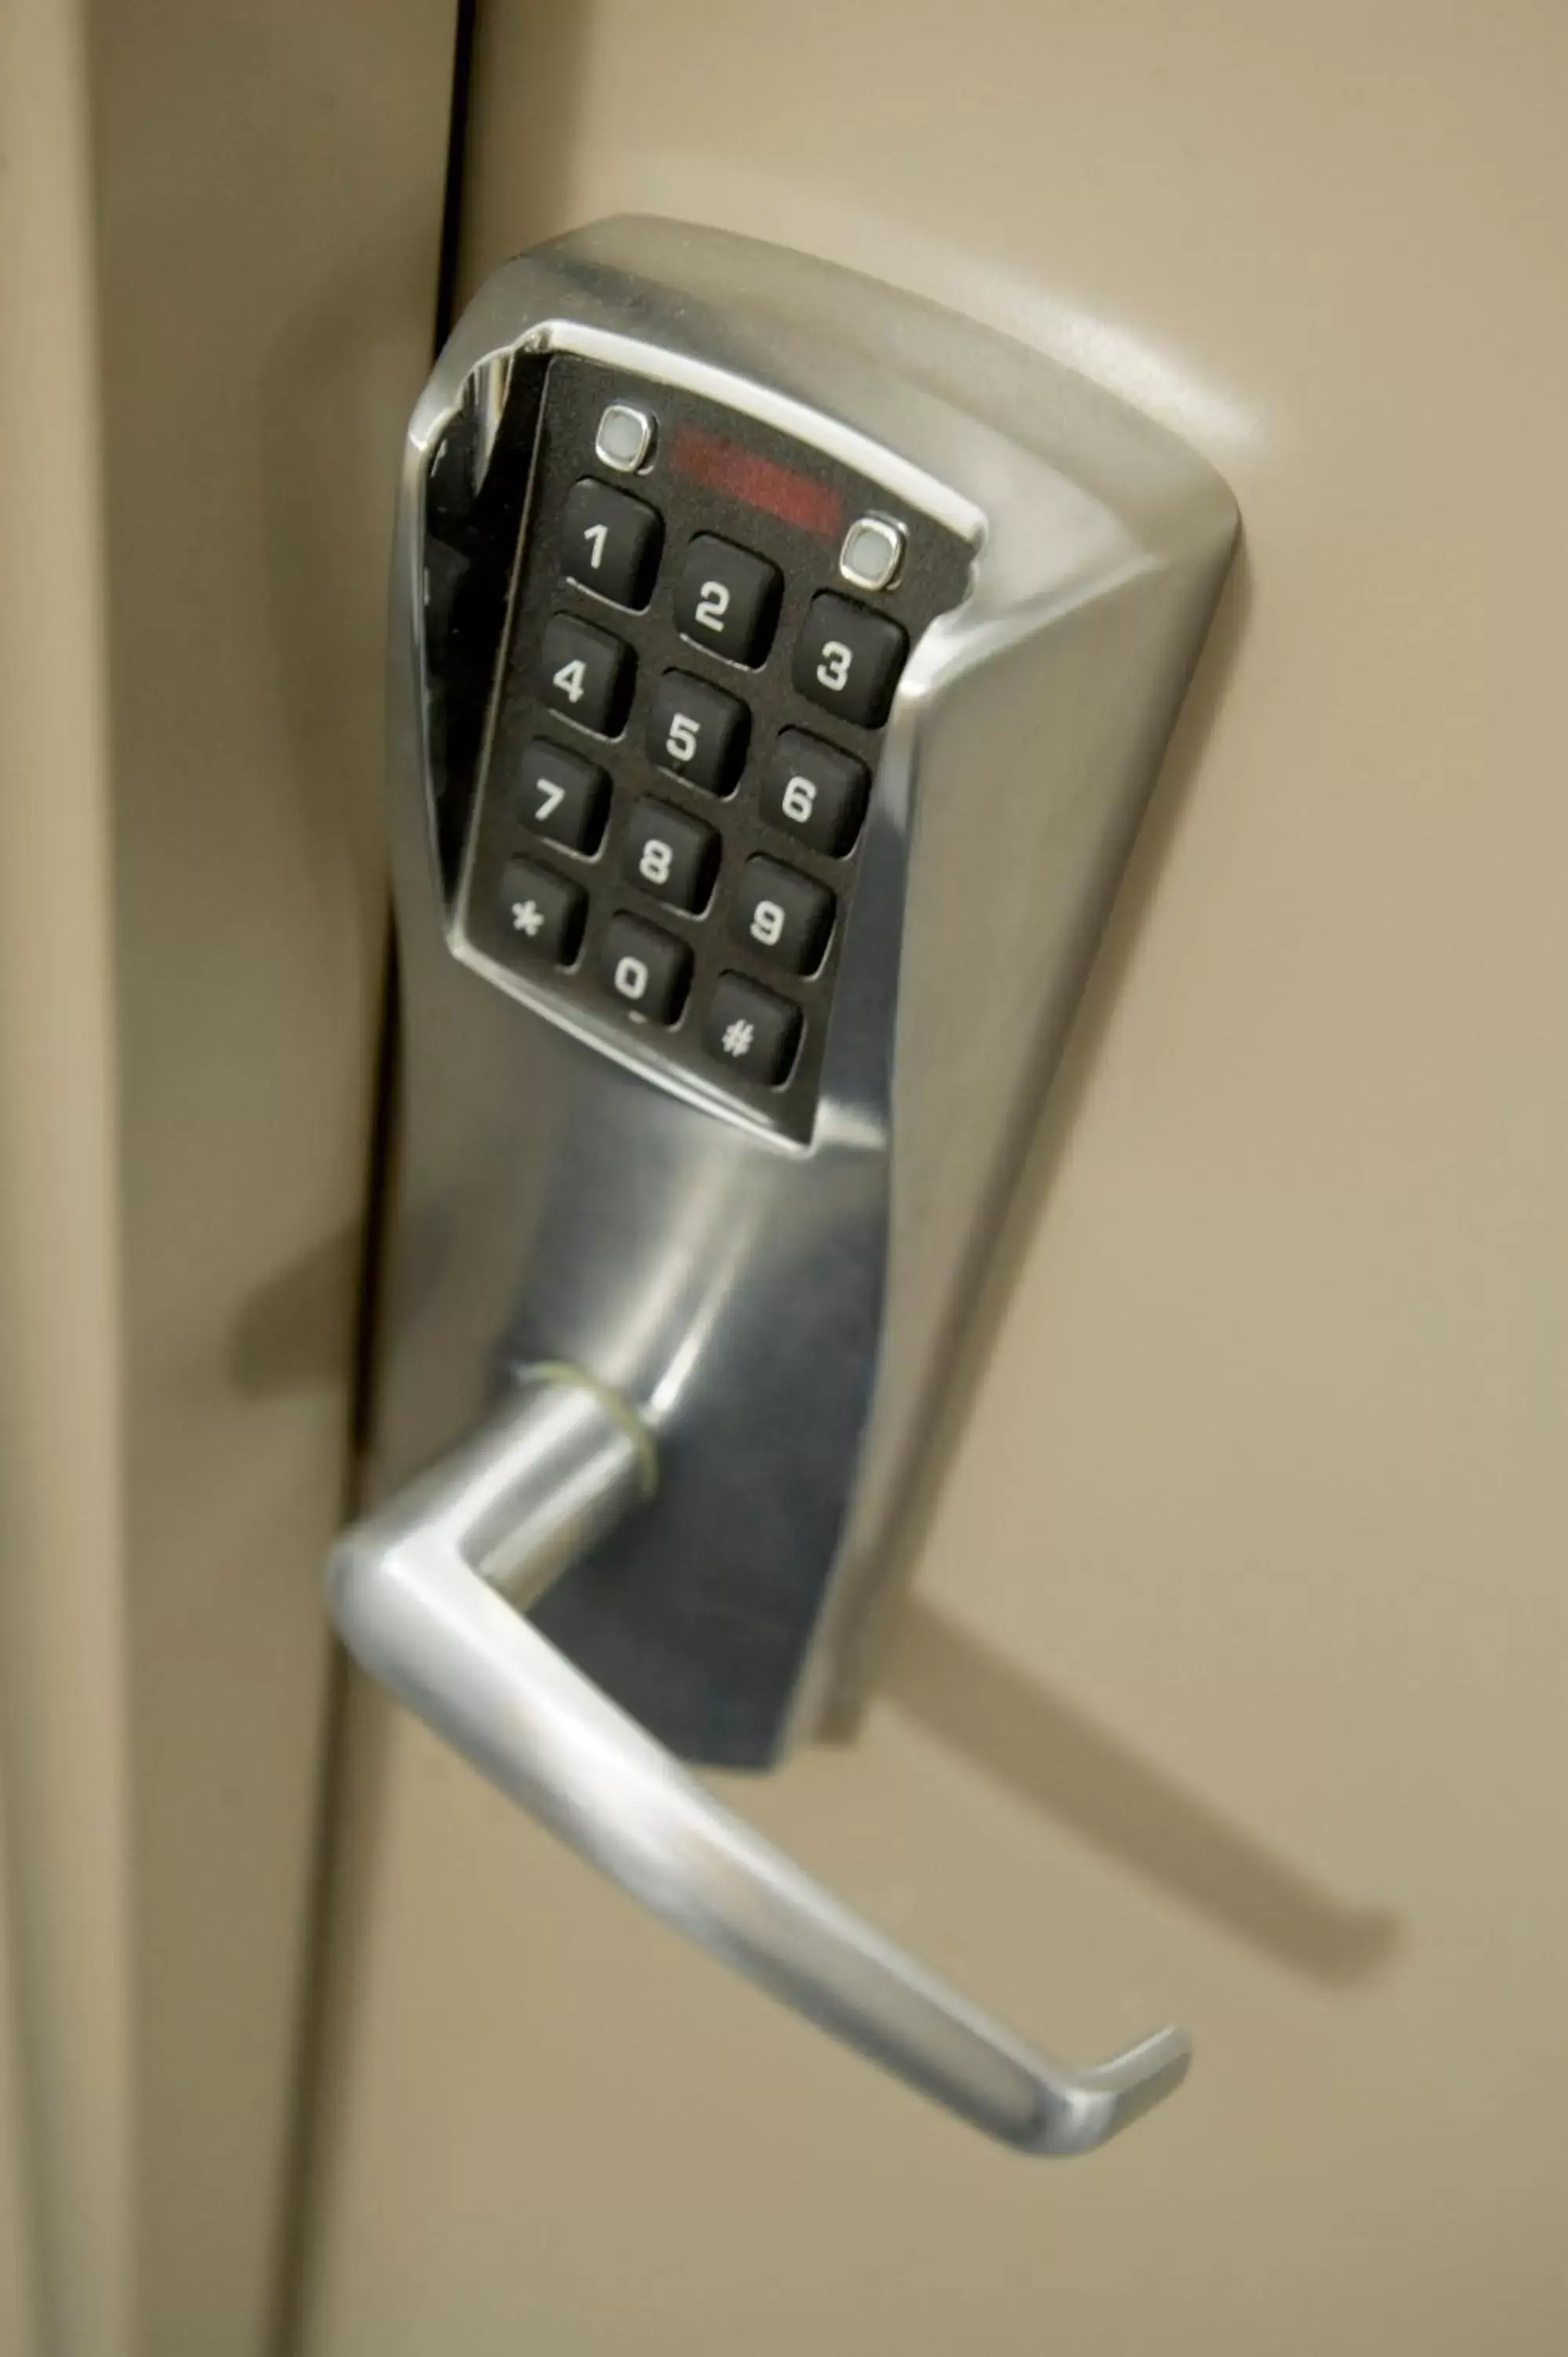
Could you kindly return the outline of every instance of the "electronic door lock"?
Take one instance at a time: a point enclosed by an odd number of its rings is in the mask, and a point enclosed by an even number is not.
[[[338,1621],[354,1652],[501,1784],[639,1896],[792,2003],[991,2131],[1034,2150],[1082,2150],[1169,2088],[1185,2069],[1186,2041],[1165,2031],[1095,2073],[1066,2072],[972,2010],[715,1807],[671,1759],[765,1767],[843,1695],[978,1282],[1220,585],[1236,524],[1225,486],[1171,436],[1067,371],[950,315],[811,259],[670,222],[618,221],[542,247],[490,278],[459,323],[413,419],[400,517],[392,656],[392,828],[407,1070],[386,1340],[371,1475],[380,1507],[339,1544],[331,1577]]]

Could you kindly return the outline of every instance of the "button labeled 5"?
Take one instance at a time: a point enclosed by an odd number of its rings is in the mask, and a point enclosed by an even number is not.
[[[671,670],[663,674],[654,694],[649,718],[648,750],[656,765],[717,796],[731,793],[744,764],[750,722],[746,707],[736,697],[690,674]]]

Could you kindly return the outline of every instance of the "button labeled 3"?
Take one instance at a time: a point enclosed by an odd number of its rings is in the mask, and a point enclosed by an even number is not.
[[[879,727],[886,719],[908,649],[907,635],[897,622],[830,591],[814,596],[797,649],[793,674],[795,687],[817,703],[861,727]]]

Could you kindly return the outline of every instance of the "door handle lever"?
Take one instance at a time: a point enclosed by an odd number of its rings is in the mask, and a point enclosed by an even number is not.
[[[386,1506],[348,1529],[333,1549],[327,1575],[335,1622],[356,1659],[491,1781],[634,1898],[819,2026],[990,2135],[1031,2154],[1072,2155],[1094,2147],[1176,2089],[1191,2059],[1186,2033],[1165,2027],[1101,2064],[1069,2068],[1026,2043],[948,1986],[715,1802],[676,1760],[577,1671],[522,1615],[575,1558],[653,1489],[655,1445],[629,1407],[567,1369],[521,1378],[478,1432]]]

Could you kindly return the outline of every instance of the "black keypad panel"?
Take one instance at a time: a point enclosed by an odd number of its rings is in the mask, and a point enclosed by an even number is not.
[[[693,642],[739,664],[754,667],[763,662],[774,635],[783,581],[777,566],[751,552],[706,533],[690,542],[674,588],[674,611],[681,632]]]
[[[590,858],[597,850],[603,837],[610,802],[610,784],[606,771],[593,761],[543,739],[534,739],[522,756],[515,808],[519,823],[563,848]]]
[[[663,537],[663,522],[658,511],[638,498],[586,477],[575,483],[566,501],[564,530],[564,570],[571,580],[620,606],[638,610],[647,608],[657,575]]]
[[[972,553],[958,538],[879,484],[800,442],[700,396],[564,353],[551,358],[537,411],[532,483],[482,772],[473,806],[460,920],[469,944],[534,1003],[656,1074],[679,1071],[695,1089],[795,1139],[810,1138],[816,1115],[838,968],[853,922],[884,726],[909,651],[929,622],[967,593]],[[846,594],[837,558],[850,524],[866,513],[892,516],[907,539],[906,559],[888,590]],[[596,457],[596,428],[616,401],[648,413],[657,426],[653,459],[630,490]]]
[[[552,618],[542,638],[538,684],[542,700],[557,714],[602,737],[619,735],[629,704],[635,677],[635,659],[628,644],[601,629],[563,613]]]

